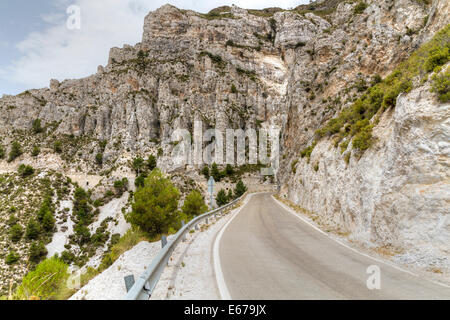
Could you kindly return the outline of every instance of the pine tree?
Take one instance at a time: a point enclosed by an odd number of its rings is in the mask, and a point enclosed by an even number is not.
[[[10,237],[11,241],[15,243],[19,241],[22,237],[23,233],[23,229],[22,228],[19,224],[16,224],[12,226],[10,230]]]
[[[128,214],[127,218],[130,223],[138,227],[145,232],[152,236],[163,234],[167,234],[170,228],[174,227],[179,221],[178,203],[180,196],[178,189],[174,187],[171,181],[163,175],[159,169],[155,169],[144,182],[144,186],[139,188],[135,193],[134,200],[132,207],[132,211]]]
[[[207,212],[208,207],[206,205],[202,196],[199,191],[194,190],[187,196],[184,202],[182,209],[183,213],[189,218],[191,218]]]
[[[31,239],[33,240],[38,238],[40,233],[40,227],[38,223],[33,219],[30,219],[27,225],[25,235],[27,239]]]
[[[241,179],[237,184],[235,189],[234,193],[236,197],[237,198],[241,197],[247,190],[247,188]]]
[[[228,202],[228,198],[226,193],[224,189],[221,189],[218,193],[216,197],[216,202],[219,207],[221,207],[227,204]]]
[[[29,261],[33,262],[34,263],[38,263],[42,260],[44,259],[48,252],[43,243],[41,242],[33,242],[30,247],[29,252]]]
[[[216,163],[213,163],[211,169],[211,176],[213,177],[216,182],[220,182],[221,178],[221,174]]]

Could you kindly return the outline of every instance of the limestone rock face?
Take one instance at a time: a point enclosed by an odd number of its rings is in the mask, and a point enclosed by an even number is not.
[[[413,0],[366,0],[367,7],[361,12],[354,11],[358,3],[329,0],[317,2],[312,6],[301,6],[293,10],[269,9],[261,11],[247,10],[236,7],[221,7],[206,15],[166,5],[145,17],[142,43],[111,49],[108,64],[98,68],[98,73],[79,80],[51,81],[50,88],[27,91],[17,96],[5,96],[0,99],[0,136],[5,147],[15,140],[21,141],[25,154],[18,162],[29,156],[35,144],[51,152],[54,141],[61,140],[64,144],[62,159],[68,166],[64,169],[100,172],[118,166],[124,158],[154,154],[170,155],[173,145],[171,134],[177,129],[193,130],[194,121],[202,121],[204,129],[253,128],[274,124],[282,128],[282,159],[277,177],[282,193],[301,206],[318,214],[323,221],[335,227],[351,231],[355,239],[371,245],[391,245],[407,250],[435,250],[436,255],[448,255],[450,231],[447,219],[449,204],[448,170],[449,106],[438,104],[427,83],[400,97],[394,112],[385,112],[374,131],[379,141],[358,160],[352,158],[348,166],[330,141],[322,140],[312,154],[311,162],[318,165],[317,173],[304,159],[297,163],[295,175],[290,168],[300,152],[314,139],[314,132],[350,104],[360,93],[359,88],[369,84],[375,75],[386,76],[402,61],[449,22],[450,4],[445,0],[435,0],[429,5]],[[40,118],[45,133],[32,134],[32,122]],[[174,170],[172,163],[160,157],[158,165],[168,171]],[[103,155],[102,167],[95,163],[98,152]]]
[[[310,211],[320,213],[320,218],[324,224],[350,231],[353,238],[370,244],[389,245],[407,250],[421,250],[431,252],[433,248],[439,248],[435,260],[445,255],[449,251],[450,223],[448,219],[448,201],[450,197],[449,175],[450,153],[450,135],[448,119],[450,118],[450,104],[437,104],[428,87],[424,86],[416,89],[406,95],[399,97],[397,106],[393,112],[382,117],[374,132],[377,142],[375,147],[365,152],[360,159],[352,157],[348,165],[344,160],[338,148],[333,148],[333,142],[329,140],[320,141],[311,156],[310,162],[319,166],[317,173],[305,158],[299,161],[295,175],[291,177],[285,191],[291,199]]]

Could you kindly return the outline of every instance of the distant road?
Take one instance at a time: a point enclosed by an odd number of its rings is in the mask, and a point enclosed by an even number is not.
[[[271,194],[254,194],[249,201],[225,229],[218,245],[221,269],[226,287],[232,299],[402,299],[450,299],[450,288],[442,286],[410,274],[354,251],[336,242],[293,215],[272,199]],[[381,290],[368,290],[366,283],[368,278],[367,267],[378,264],[381,272]]]

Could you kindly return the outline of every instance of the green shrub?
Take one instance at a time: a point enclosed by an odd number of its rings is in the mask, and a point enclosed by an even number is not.
[[[247,188],[243,182],[244,181],[240,180],[239,181],[236,186],[234,192],[236,198],[238,198],[245,194],[245,191],[246,193],[248,189]]]
[[[147,178],[143,175],[138,176],[135,180],[135,186],[138,188],[144,187],[145,183],[145,178]]]
[[[348,164],[349,164],[351,156],[351,154],[349,151],[344,157],[345,162]]]
[[[147,166],[149,170],[149,171],[153,171],[157,166],[157,160],[155,156],[151,155],[150,155],[147,161]]]
[[[438,99],[439,97],[440,102],[445,103],[449,101],[450,101],[450,68],[449,68],[444,72],[439,74],[435,74],[432,79],[432,87],[431,91],[438,94]]]
[[[100,166],[103,164],[103,153],[97,153],[95,159],[97,164]]]
[[[234,173],[234,169],[232,165],[231,164],[227,164],[225,170],[225,175],[228,176],[232,176]]]
[[[135,246],[142,241],[146,241],[150,240],[147,235],[140,230],[136,228],[131,228],[126,232],[124,236],[117,240],[117,235],[113,235],[111,241],[111,249],[109,253],[104,256],[100,265],[99,268],[100,271],[104,270],[114,263],[123,253],[129,250]],[[113,243],[113,236],[115,239],[115,243]]]
[[[432,72],[436,67],[444,65],[449,61],[450,57],[449,47],[439,47],[433,49],[426,60],[425,65],[425,70],[428,72]]]
[[[129,184],[129,182],[127,178],[123,178],[122,180],[115,181],[114,183],[114,187],[118,196],[122,196],[124,192],[128,190]]]
[[[138,189],[134,195],[134,202],[132,205],[132,210],[127,216],[127,220],[133,225],[138,227],[146,233],[153,236],[161,234],[167,234],[172,227],[178,222],[179,215],[178,208],[178,203],[180,196],[179,190],[175,188],[170,180],[163,175],[160,170],[156,169],[145,180],[144,186]]]
[[[345,142],[341,143],[340,147],[341,151],[341,154],[345,152],[347,150],[349,143],[349,141],[343,141]]]
[[[36,134],[43,132],[43,129],[41,125],[41,119],[37,118],[39,119],[35,119],[32,124],[32,131]]]
[[[13,161],[21,155],[23,154],[20,143],[16,141],[15,140],[12,144],[11,151],[10,149],[9,157],[8,161],[11,162]]]
[[[367,150],[371,146],[373,142],[372,133],[373,125],[368,125],[364,127],[363,127],[355,136],[352,143],[352,147],[361,151],[363,151]]]
[[[222,176],[218,168],[218,165],[215,163],[213,163],[211,167],[211,173],[210,173],[212,177],[213,177],[216,182],[220,182],[222,178]]]
[[[85,225],[79,223],[77,224],[76,224],[74,228],[74,232],[73,239],[81,246],[90,242],[91,240],[91,234],[89,228]]]
[[[5,157],[5,155],[6,153],[3,145],[0,145],[0,159],[4,159]]]
[[[65,251],[62,252],[60,258],[62,261],[68,265],[72,264],[75,260],[75,254],[70,251],[65,250]]]
[[[23,233],[23,228],[18,224],[16,224],[12,226],[10,230],[10,237],[11,241],[15,243],[19,241],[22,237]]]
[[[398,96],[403,92],[407,93],[413,88],[412,80],[416,77],[426,79],[428,73],[449,61],[450,35],[450,23],[436,34],[432,40],[423,45],[417,50],[406,60],[397,67],[390,75],[383,80],[379,77],[374,78],[372,82],[372,87],[349,107],[341,111],[337,117],[330,120],[321,128],[315,132],[318,138],[330,135],[338,134],[335,146],[338,146],[343,137],[348,135],[355,137],[354,148],[361,150],[366,150],[372,143],[372,130],[369,126],[369,121],[380,111],[391,107],[395,107]],[[438,93],[441,101],[448,99],[448,88],[446,82],[447,77],[443,76],[438,82],[432,90]],[[301,154],[304,157],[310,155],[314,145],[303,150]]]
[[[231,188],[228,192],[227,197],[229,201],[232,201],[234,198],[233,191]]]
[[[311,155],[316,145],[316,142],[315,142],[310,146],[301,151],[300,156],[301,154],[301,158],[308,157],[306,158],[310,158]]]
[[[38,238],[40,234],[41,230],[39,224],[33,218],[29,220],[29,221],[26,228],[25,237],[30,240],[34,240]]]
[[[202,173],[205,178],[208,179],[209,179],[210,175],[210,171],[208,166],[204,166],[202,169]]]
[[[298,163],[298,160],[294,160],[291,165],[291,171],[294,175],[296,172],[296,167]]]
[[[217,206],[221,207],[227,204],[229,199],[224,189],[221,189],[218,193],[216,197],[216,202]]]
[[[367,7],[368,6],[365,2],[361,1],[356,5],[356,7],[354,9],[354,13],[356,14],[360,14],[364,12],[364,11]]]
[[[54,299],[57,293],[66,286],[66,282],[69,276],[67,271],[68,267],[64,262],[57,258],[52,258],[45,260],[38,265],[35,270],[28,273],[23,279],[21,285],[17,288],[15,296],[17,299],[24,300],[28,300],[34,297],[44,300],[49,300]]]
[[[45,197],[45,198],[41,205],[37,214],[38,221],[40,222],[43,229],[48,232],[53,231],[55,226],[54,209],[52,203],[51,196],[49,195]]]
[[[134,159],[133,160],[132,167],[136,172],[139,175],[141,172],[144,166],[145,162],[143,158],[139,157]]]
[[[55,141],[53,146],[54,152],[58,153],[62,153],[62,142],[60,141]]]
[[[33,157],[37,157],[40,153],[40,148],[38,146],[34,146],[31,154]]]
[[[29,261],[36,264],[43,260],[47,254],[47,250],[42,242],[33,242],[30,247],[29,252]]]
[[[6,256],[5,261],[5,262],[7,265],[11,265],[14,264],[19,261],[20,257],[18,254],[13,251],[12,251]]]
[[[199,191],[194,190],[187,196],[182,207],[182,212],[189,218],[191,218],[207,212],[208,208],[202,196]]]
[[[34,168],[29,165],[27,165],[21,164],[18,169],[18,173],[24,178],[25,177],[27,177],[33,174],[34,172]]]
[[[51,211],[47,211],[44,215],[41,223],[44,230],[48,232],[50,232],[54,230],[55,226],[55,219],[52,212]]]
[[[232,83],[231,89],[231,93],[236,94],[238,92],[236,86],[233,84]]]

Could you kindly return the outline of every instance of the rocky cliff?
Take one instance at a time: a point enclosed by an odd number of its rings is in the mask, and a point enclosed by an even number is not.
[[[50,168],[67,174],[90,173],[105,176],[126,166],[132,157],[153,154],[159,156],[158,165],[168,171],[174,169],[166,157],[174,146],[170,136],[177,127],[192,131],[194,121],[203,121],[204,128],[259,128],[273,124],[282,127],[282,147],[281,168],[276,177],[283,195],[312,214],[326,227],[350,234],[351,239],[373,247],[390,247],[404,261],[449,268],[450,226],[447,217],[449,210],[449,104],[438,100],[438,94],[430,92],[433,74],[445,75],[446,61],[439,70],[428,70],[426,77],[419,72],[404,80],[390,105],[386,104],[389,89],[396,86],[397,77],[390,75],[398,66],[449,24],[449,1],[390,0],[344,1],[328,0],[300,6],[291,10],[273,8],[262,10],[246,10],[236,7],[220,7],[205,15],[167,5],[149,14],[145,19],[142,43],[111,49],[108,65],[99,67],[96,74],[80,80],[51,81],[49,88],[27,91],[17,96],[4,96],[0,101],[0,136],[7,155],[14,140],[20,142],[24,154],[7,164],[6,159],[0,163],[3,168],[14,169],[21,163],[29,163],[40,169]],[[379,88],[384,106],[360,112],[358,121],[351,122],[348,117],[334,130],[330,124],[360,101],[370,99]],[[449,32],[447,27],[440,47],[449,47]],[[30,156],[37,145],[41,150],[40,155]],[[42,128],[36,130],[38,119]]]

